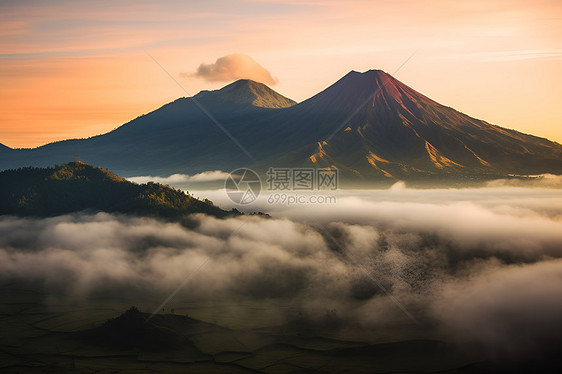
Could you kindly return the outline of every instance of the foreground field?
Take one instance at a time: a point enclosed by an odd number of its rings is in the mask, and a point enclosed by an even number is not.
[[[479,358],[462,351],[452,344],[430,339],[412,339],[374,343],[369,341],[392,339],[388,331],[363,331],[339,328],[334,321],[320,321],[316,324],[308,324],[297,320],[283,325],[252,328],[231,328],[220,326],[221,322],[228,323],[228,316],[218,323],[205,322],[182,314],[158,314],[153,317],[134,308],[124,311],[122,301],[107,299],[82,300],[80,304],[58,304],[49,300],[48,295],[13,284],[1,285],[0,324],[0,373],[257,373],[298,373],[303,372],[326,373],[463,373],[502,372],[497,363],[479,362]],[[209,306],[198,308],[192,305],[188,309],[216,320],[218,313],[207,313]],[[543,362],[533,367],[536,372],[549,372],[556,362]],[[404,326],[409,336],[424,335],[421,327]],[[239,317],[247,308],[249,320],[255,307],[246,305],[239,308]],[[362,337],[366,340],[343,340],[344,336]],[[221,312],[221,305],[211,308],[216,312]],[[524,373],[528,367],[520,366],[519,370]]]

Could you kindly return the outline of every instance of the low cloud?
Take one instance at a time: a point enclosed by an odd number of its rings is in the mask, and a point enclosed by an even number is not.
[[[382,286],[419,321],[438,328],[432,332],[441,338],[493,354],[538,355],[560,346],[559,332],[562,327],[562,200],[552,191],[512,189],[413,191],[401,188],[390,191],[356,191],[338,199],[337,206],[291,208],[272,212],[275,218],[248,216],[224,219],[195,214],[189,227],[148,218],[138,218],[101,213],[92,215],[78,214],[43,219],[0,217],[0,279],[18,279],[43,283],[50,294],[58,293],[76,298],[93,293],[114,294],[136,303],[135,295],[150,297],[149,308],[155,307],[181,283],[188,281],[167,307],[209,299],[231,305],[249,302],[286,306],[284,318],[289,322],[294,316],[312,321],[334,309],[343,326],[390,329],[413,323],[387,295]]]
[[[558,259],[526,265],[492,266],[478,275],[444,284],[431,305],[432,313],[441,323],[448,336],[459,342],[481,346],[498,355],[528,355],[553,354],[557,352],[562,342],[562,338],[552,331],[562,331],[562,261]]]
[[[322,194],[337,196],[337,203],[331,204],[292,205],[267,203],[271,194],[263,192],[256,202],[250,205],[249,211],[264,211],[275,217],[281,217],[301,222],[328,224],[336,220],[351,224],[371,226],[379,230],[428,235],[453,246],[459,255],[474,256],[481,252],[514,259],[536,260],[546,255],[558,257],[562,255],[562,202],[559,189],[511,188],[436,189],[420,190],[408,189],[402,185],[388,190],[359,190],[321,191]],[[233,204],[223,190],[202,192],[198,190],[199,195],[210,199],[225,208],[245,208]]]
[[[174,174],[167,177],[149,176],[139,176],[126,178],[129,180],[136,183],[143,183],[152,182],[164,184],[178,184],[190,182],[207,182],[225,180],[230,175],[222,171],[216,170],[218,171],[208,171],[196,174],[191,176],[186,174]]]
[[[217,59],[215,63],[206,64],[202,63],[194,73],[181,73],[185,77],[195,77],[204,79],[211,82],[221,82],[232,81],[240,79],[249,79],[269,85],[273,85],[277,83],[278,79],[272,76],[270,72],[247,55],[243,54],[230,54]]]
[[[488,187],[521,187],[528,188],[532,187],[543,188],[562,188],[562,175],[546,174],[540,174],[542,175],[521,176],[513,177],[509,179],[500,179],[492,181],[487,183]]]

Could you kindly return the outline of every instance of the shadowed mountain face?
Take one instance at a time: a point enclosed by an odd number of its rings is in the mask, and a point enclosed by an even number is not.
[[[204,91],[195,96],[196,100],[189,98],[180,98],[152,112],[137,118],[106,134],[86,139],[79,139],[57,142],[33,149],[16,150],[4,152],[0,151],[0,170],[26,166],[37,166],[42,167],[65,163],[77,159],[107,168],[126,176],[146,174],[164,175],[176,172],[198,172],[213,169],[229,169],[237,166],[242,162],[247,163],[252,160],[224,133],[217,123],[230,133],[236,134],[243,127],[257,118],[262,118],[276,109],[292,105],[294,102],[276,93],[263,84],[247,80],[241,80],[216,91]]]
[[[271,166],[297,167],[338,166],[344,177],[383,180],[452,177],[467,177],[488,178],[511,174],[562,173],[562,146],[551,141],[489,124],[473,118],[433,101],[379,70],[371,70],[364,73],[351,72],[325,90],[300,104],[296,104],[262,84],[247,80],[237,81],[217,91],[202,91],[193,98],[181,98],[122,126],[109,133],[91,138],[53,143],[31,150],[0,150],[0,169],[31,165],[44,166],[66,162],[76,158],[108,168],[124,175],[167,175],[180,172],[190,174],[217,169],[228,171],[240,167],[252,167],[262,171]]]

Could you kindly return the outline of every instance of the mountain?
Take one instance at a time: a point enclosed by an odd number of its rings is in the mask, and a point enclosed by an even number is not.
[[[234,213],[225,211],[215,206],[209,200],[201,201],[181,191],[157,183],[136,184],[106,170],[79,162],[74,162],[50,168],[27,168],[0,172],[0,215],[39,216],[53,216],[81,211],[102,211],[112,213],[139,214],[169,218],[179,218],[192,213],[204,213],[219,217],[223,217]]]
[[[272,166],[295,167],[339,167],[342,177],[352,180],[383,180],[433,178],[484,179],[516,174],[562,173],[562,145],[548,140],[507,129],[471,117],[435,102],[380,70],[372,70],[362,73],[352,71],[323,91],[299,104],[279,94],[262,84],[248,80],[240,80],[214,91],[203,91],[191,98],[181,98],[145,115],[141,116],[106,134],[90,138],[52,143],[35,149],[0,151],[0,169],[28,166],[46,166],[78,159],[108,168],[126,176],[141,175],[169,175],[175,173],[193,174],[209,170],[229,171],[241,167],[251,167],[261,172]]]
[[[557,143],[490,124],[473,118],[436,102],[405,85],[383,71],[371,70],[364,73],[351,72],[326,90],[295,107],[300,111],[299,116],[304,119],[311,118],[305,113],[322,113],[323,117],[311,123],[310,129],[317,137],[317,143],[304,148],[307,152],[296,152],[287,156],[291,164],[313,165],[321,167],[334,166],[364,177],[401,178],[446,175],[486,175],[562,173],[562,146]],[[295,126],[303,126],[302,122],[295,122]]]
[[[262,84],[248,80],[240,80],[218,90],[212,91],[203,91],[191,98],[180,98],[154,111],[136,118],[108,133],[86,139],[75,139],[52,143],[33,149],[24,149],[6,153],[0,153],[0,170],[29,166],[45,167],[68,162],[77,159],[92,164],[101,166],[126,176],[141,175],[168,175],[172,173],[197,173],[202,171],[219,169],[230,170],[239,166],[242,159],[246,164],[252,161],[232,140],[223,130],[227,131],[238,137],[238,132],[257,119],[266,118],[270,113],[292,105],[293,101],[279,94]],[[217,124],[223,126],[222,130]]]

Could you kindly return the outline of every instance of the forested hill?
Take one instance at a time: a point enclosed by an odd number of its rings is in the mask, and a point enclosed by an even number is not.
[[[182,191],[174,189],[168,186],[155,183],[139,184],[131,182],[107,170],[77,161],[58,166],[46,168],[24,168],[0,172],[0,215],[39,216],[53,216],[80,211],[118,213],[153,216],[168,218],[177,218],[194,213],[203,213],[219,217],[223,217],[238,213],[234,211],[229,212],[221,209],[208,200],[201,201]]]

